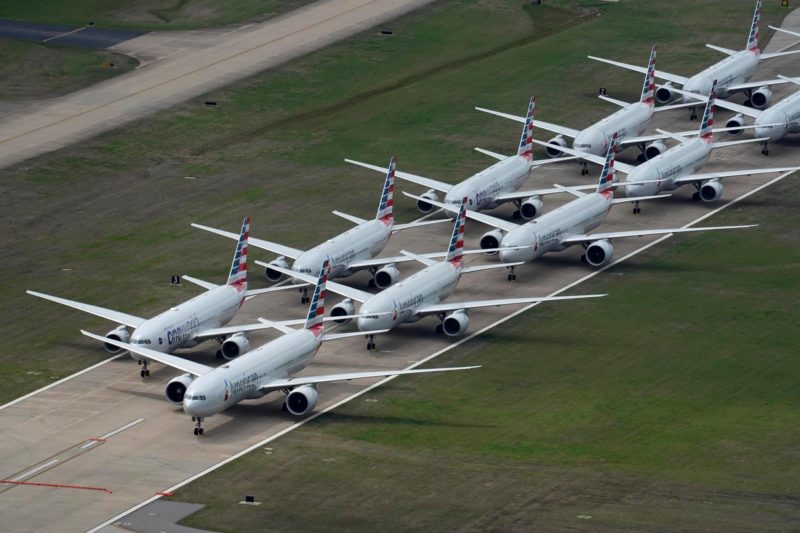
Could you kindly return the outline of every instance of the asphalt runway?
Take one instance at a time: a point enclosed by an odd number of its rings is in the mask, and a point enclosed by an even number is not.
[[[142,31],[99,28],[90,26],[88,21],[86,26],[75,26],[55,24],[35,23],[6,19],[0,19],[0,37],[23,40],[62,46],[69,46],[94,49],[103,49],[112,47],[126,41],[140,36],[146,33]]]
[[[110,50],[136,57],[142,63],[137,69],[79,91],[38,104],[24,107],[0,121],[0,169],[77,142],[255,74],[379,24],[428,3],[432,0],[323,0],[264,22],[219,30],[202,30],[182,32],[152,32],[114,46]]]
[[[0,408],[0,478],[48,485],[17,485],[0,490],[4,532],[85,530],[122,531],[111,524],[125,521],[120,517],[250,448],[257,447],[305,422],[280,412],[281,396],[277,394],[239,405],[205,421],[206,437],[194,438],[190,418],[163,399],[164,384],[177,372],[154,363],[151,378],[142,381],[135,363],[128,356],[117,358]],[[435,334],[436,319],[427,318],[377,338],[378,352],[367,352],[362,337],[326,343],[305,374],[406,367],[445,352],[463,342]],[[507,283],[504,269],[468,274],[448,301],[528,295],[549,295],[570,286],[569,294],[581,293],[580,282],[593,275],[593,270],[578,261],[582,248],[575,247],[518,268],[518,282]],[[629,204],[617,205],[599,231],[680,226],[700,219],[771,181],[775,175],[727,179],[722,203],[706,204],[691,201],[692,187],[677,191],[672,198],[642,204],[643,215],[633,216]],[[771,156],[761,157],[758,143],[715,151],[705,170],[800,164],[800,135],[771,147]],[[260,316],[278,319],[300,317],[306,312],[294,290],[248,300],[235,321],[248,322]],[[437,225],[396,234],[384,253],[394,255],[401,249],[424,251],[446,247],[448,233]],[[322,385],[317,413],[357,396],[378,380]],[[557,182],[567,185],[586,183],[575,163],[540,168],[528,183],[533,187]],[[474,333],[511,317],[522,307],[473,310],[469,332]],[[655,125],[678,131],[696,127],[684,110],[659,114]],[[622,258],[663,239],[637,238],[615,240],[615,257]],[[769,79],[778,73],[797,74],[791,57],[765,62],[756,76]],[[466,246],[474,247],[486,227],[467,221]],[[213,363],[215,346],[206,343],[193,352],[200,362]],[[786,18],[784,27],[800,30],[800,10]],[[570,199],[550,197],[544,202],[548,210]],[[779,35],[768,49],[778,49],[792,42]],[[347,282],[364,286],[368,275],[360,273]],[[254,344],[275,337],[274,332],[252,336]],[[434,386],[448,374],[420,377]],[[629,148],[619,158],[631,163],[637,152]],[[795,87],[778,86],[777,98],[793,91]],[[488,258],[472,256],[466,264],[486,263]],[[97,344],[84,339],[86,350],[103,350]],[[252,258],[269,259],[270,255],[255,249]],[[402,266],[403,277],[418,267]],[[519,108],[519,102],[507,102],[506,110]],[[64,342],[81,342],[79,332]],[[476,120],[502,120],[482,115],[476,114]],[[591,180],[595,180],[599,170],[592,165]],[[420,190],[402,183],[397,189]],[[713,217],[699,225],[715,225]],[[736,205],[746,210],[746,198]],[[510,206],[496,212],[510,214]],[[628,260],[635,264],[640,260],[635,255]],[[602,310],[602,299],[594,303]],[[535,347],[535,331],[530,338]]]

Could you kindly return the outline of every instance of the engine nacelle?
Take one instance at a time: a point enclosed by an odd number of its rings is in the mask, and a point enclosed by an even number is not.
[[[610,241],[606,240],[600,240],[591,244],[586,248],[585,257],[587,263],[594,267],[602,267],[610,263],[613,257],[613,247]]]
[[[758,90],[754,91],[751,95],[750,101],[752,106],[757,109],[764,109],[768,107],[772,102],[773,94],[771,90],[765,86],[761,86]]]
[[[494,229],[486,233],[481,237],[480,242],[480,247],[485,250],[494,249],[494,251],[490,251],[484,252],[488,255],[495,255],[498,253],[496,249],[499,248],[501,242],[503,237],[503,233],[498,229]]]
[[[113,340],[122,342],[127,343],[130,341],[130,334],[126,327],[121,325],[106,334],[106,337]],[[120,353],[122,349],[114,345],[108,343],[104,343],[104,349],[108,352],[114,354]]]
[[[330,316],[334,317],[341,316],[349,316],[355,314],[355,308],[354,304],[352,300],[348,298],[337,304],[331,309]],[[342,325],[348,323],[353,319],[347,318],[349,319],[339,319],[341,320],[334,319],[334,323]]]
[[[286,397],[285,404],[288,411],[295,416],[302,416],[312,411],[316,406],[318,399],[318,393],[315,387],[311,385],[303,385],[292,390]]]
[[[221,346],[221,353],[226,360],[232,360],[238,357],[248,351],[250,345],[249,340],[244,333],[240,332],[233,335],[224,341]]]
[[[667,150],[667,146],[661,141],[655,141],[646,146],[645,151],[645,158],[649,160],[654,158],[663,153]]]
[[[656,90],[655,94],[655,98],[658,103],[663,105],[668,104],[672,102],[678,98],[679,94],[673,90],[672,82],[667,82],[661,87]]]
[[[711,202],[719,199],[722,195],[724,188],[722,183],[718,180],[711,180],[702,184],[699,190],[699,195],[702,201],[707,202]]]
[[[540,196],[532,196],[520,205],[519,211],[522,218],[526,220],[531,220],[542,214],[543,202]]]
[[[394,263],[392,263],[383,267],[376,272],[374,276],[375,285],[380,289],[384,289],[389,287],[399,279],[400,273]]]
[[[265,269],[265,275],[268,281],[275,283],[281,281],[287,277],[284,274],[267,266]],[[283,255],[274,260],[269,263],[271,265],[275,265],[281,268],[288,269],[289,265],[287,260]]]
[[[548,157],[553,158],[559,157],[563,155],[562,151],[557,149],[560,147],[567,147],[567,142],[562,135],[558,135],[547,142],[548,146],[545,147],[545,151]]]
[[[165,393],[166,399],[172,403],[179,405],[183,403],[186,391],[194,379],[192,375],[187,373],[176,377],[169,381],[165,389]]]
[[[745,125],[745,121],[744,116],[740,113],[730,118],[725,124],[725,128],[741,128]],[[736,136],[741,135],[744,129],[736,129],[726,132],[731,135]]]
[[[465,310],[459,310],[446,315],[442,323],[443,332],[449,336],[457,336],[463,334],[466,330],[469,324],[469,317]]]
[[[418,200],[416,204],[417,208],[420,212],[424,214],[429,214],[436,209],[436,205],[423,201],[425,200]],[[436,202],[440,201],[437,193],[434,189],[430,189],[419,197],[430,200]]]

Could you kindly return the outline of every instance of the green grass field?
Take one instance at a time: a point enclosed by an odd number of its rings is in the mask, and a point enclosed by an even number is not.
[[[251,20],[263,20],[307,4],[312,0],[235,0],[223,1],[201,0],[171,0],[167,2],[152,0],[141,0],[133,3],[120,0],[7,0],[0,5],[0,18],[5,18],[35,22],[83,25],[92,22],[99,27],[109,27],[150,30],[189,29],[224,25]]]
[[[584,287],[613,294],[601,303],[544,308],[441,359],[440,364],[480,362],[484,369],[445,380],[402,379],[370,396],[376,403],[358,401],[275,443],[275,453],[256,452],[181,491],[178,497],[211,505],[190,522],[226,531],[276,524],[275,530],[348,528],[530,530],[529,526],[644,529],[648,526],[706,529],[779,529],[790,522],[797,505],[797,387],[792,381],[798,370],[789,332],[797,322],[797,193],[788,182],[736,210],[736,222],[759,219],[759,233],[686,238],[647,254]],[[515,145],[519,128],[471,111],[476,104],[523,111],[532,90],[536,92],[538,117],[579,127],[610,112],[594,95],[600,82],[621,99],[638,97],[641,79],[585,60],[587,52],[642,63],[653,40],[660,44],[659,63],[682,75],[720,58],[702,44],[741,47],[753,5],[748,1],[606,2],[562,0],[531,7],[520,2],[455,0],[437,3],[391,24],[395,36],[384,38],[371,31],[214,94],[218,109],[202,108],[203,97],[123,129],[3,171],[0,190],[7,202],[7,230],[0,239],[5,259],[0,288],[4,349],[0,355],[0,401],[6,401],[102,359],[77,337],[79,326],[99,330],[108,324],[26,296],[23,288],[34,288],[146,316],[185,297],[168,285],[169,274],[187,272],[213,281],[223,277],[230,252],[228,243],[188,228],[190,220],[234,228],[244,213],[253,215],[253,232],[300,247],[316,242],[319,223],[331,234],[348,226],[327,213],[333,207],[362,216],[372,193],[353,194],[355,173],[341,161],[346,155],[378,163],[394,153],[415,172],[453,181],[486,166],[486,158],[471,151],[477,145],[505,153]],[[245,509],[232,503],[253,491],[266,505]],[[764,24],[780,22],[778,2],[765,5]],[[399,216],[408,221],[416,212],[404,201]],[[308,194],[323,186],[325,195]]]

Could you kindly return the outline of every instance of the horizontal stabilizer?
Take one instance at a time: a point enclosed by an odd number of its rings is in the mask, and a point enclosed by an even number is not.
[[[347,338],[358,337],[381,334],[390,331],[389,329],[384,329],[380,330],[375,330],[361,331],[341,333],[325,333],[322,338],[323,342],[327,341],[338,340]]]
[[[657,195],[643,196],[637,197],[615,198],[612,199],[611,203],[615,205],[618,204],[632,202],[637,201],[643,201],[660,199],[667,198],[671,196],[671,194],[659,194]],[[648,180],[650,182],[657,181],[659,180]],[[646,182],[636,182],[637,184]]]
[[[332,213],[353,223],[357,225],[364,224],[367,220],[356,216],[341,212],[335,209]]]
[[[605,95],[598,95],[599,100],[600,99],[616,105],[620,107],[625,108],[632,104],[628,103],[630,102],[627,102],[609,97]]]
[[[736,55],[737,51],[722,47],[710,44],[709,44],[704,45],[710,49],[711,49],[719,52],[729,56]]]
[[[479,147],[475,147],[474,149],[479,152],[483,154],[496,159],[502,161],[508,158],[509,157],[502,154],[501,154],[485,149]]]
[[[406,250],[401,250],[400,253],[426,266],[431,266],[437,263],[435,260],[410,252]]]
[[[370,293],[335,282],[329,279],[326,285],[326,289],[330,291],[358,301],[362,303],[373,295]],[[299,272],[273,264],[268,264],[257,260],[255,264],[273,269],[283,274],[302,281],[312,284],[317,284],[317,278],[304,273]]]
[[[432,220],[417,221],[409,223],[401,224],[396,224],[392,227],[394,232],[421,227],[424,226],[436,224],[440,224],[446,222],[452,222],[448,219],[436,219]]]
[[[523,265],[526,262],[522,261],[523,262],[503,263],[495,263],[464,267],[462,271],[463,274],[471,273],[488,270],[499,268],[505,268]],[[495,249],[486,249],[482,251],[489,253]],[[518,249],[523,247],[519,246],[512,249]],[[509,249],[508,247],[503,249]]]

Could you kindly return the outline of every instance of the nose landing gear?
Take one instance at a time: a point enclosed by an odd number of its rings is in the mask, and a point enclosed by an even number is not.
[[[762,155],[767,156],[769,155],[768,142],[763,142],[762,145],[762,149],[761,151]]]
[[[204,430],[202,427],[202,422],[203,418],[201,417],[192,417],[192,421],[195,422],[194,435],[197,436],[202,435],[204,434]]]
[[[639,201],[635,201],[634,203],[633,210],[633,214],[639,214],[641,213],[641,209],[639,206]]]
[[[376,349],[376,345],[374,341],[374,335],[367,335],[368,342],[367,343],[367,349],[368,351]]]
[[[690,120],[696,120],[698,116],[697,114],[696,107],[695,108],[694,106],[690,108]]]
[[[509,282],[514,281],[516,280],[515,267],[511,266],[512,267],[508,267],[508,273],[507,278]]]
[[[138,360],[138,364],[143,367],[140,371],[140,376],[143,378],[150,375],[150,370],[148,369],[149,361],[145,360]]]
[[[300,288],[299,291],[301,294],[301,304],[305,304],[310,303],[310,299],[308,296],[308,290],[305,286],[304,288]]]
[[[590,174],[589,173],[588,166],[588,162],[584,161],[583,161],[580,163],[581,167],[581,174],[582,176]]]

